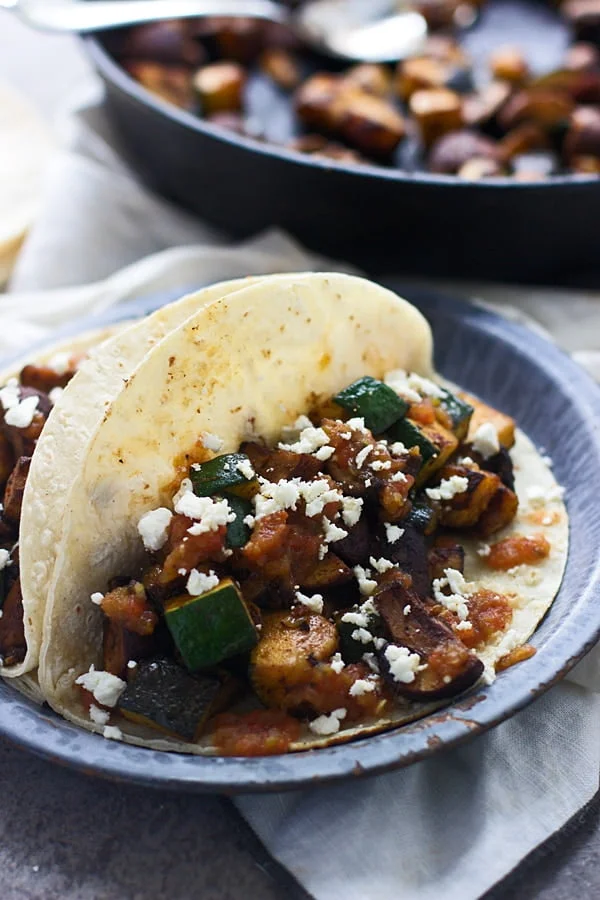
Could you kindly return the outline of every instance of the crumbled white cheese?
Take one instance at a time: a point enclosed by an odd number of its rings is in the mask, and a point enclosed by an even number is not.
[[[4,420],[7,425],[19,428],[28,428],[31,424],[36,411],[38,407],[39,398],[36,394],[32,396],[28,396],[16,404],[9,407],[5,413]]]
[[[419,655],[411,652],[405,647],[390,644],[385,648],[384,655],[389,665],[389,671],[393,679],[399,683],[410,684],[415,680],[416,674],[421,668],[421,661]]]
[[[467,456],[460,459],[459,460],[459,464],[468,466],[473,465],[474,465],[474,462],[472,458],[468,456]]]
[[[340,722],[347,716],[347,710],[343,708],[334,710],[330,715],[322,715],[310,722],[309,725],[310,730],[317,735],[324,736],[330,735],[338,732],[340,728]]]
[[[243,459],[236,464],[236,468],[246,479],[250,481],[255,478],[255,472],[251,463],[249,459]]]
[[[398,393],[402,395],[412,402],[420,402],[423,397],[429,397],[442,398],[445,392],[436,384],[432,381],[413,372],[407,372],[401,369],[390,371],[385,377],[385,383]]]
[[[57,374],[64,374],[69,370],[71,361],[71,354],[68,352],[59,352],[54,354],[48,362],[48,367],[52,369]]]
[[[10,551],[2,548],[0,550],[0,571],[7,567],[7,566],[11,564],[11,560]]]
[[[438,487],[434,488],[427,488],[425,492],[430,499],[435,500],[450,500],[455,496],[466,491],[468,487],[469,482],[467,477],[453,475],[449,478],[441,481]]]
[[[477,554],[481,557],[486,557],[490,555],[491,549],[490,545],[486,543],[481,543],[477,550]]]
[[[89,671],[81,675],[77,678],[75,683],[83,686],[83,688],[91,693],[100,705],[113,708],[126,687],[125,681],[108,672],[100,670],[96,670],[92,663]]]
[[[356,565],[353,570],[359,586],[360,593],[364,596],[369,596],[374,593],[374,592],[377,587],[377,582],[371,578],[371,571],[360,566]]]
[[[157,551],[162,548],[167,539],[169,526],[173,515],[169,509],[165,508],[158,508],[147,513],[139,520],[138,527],[138,531],[142,539],[145,549],[151,551]]]
[[[319,547],[318,554],[318,558],[319,560],[323,560],[327,554],[328,552],[328,548],[327,544],[323,544]]]
[[[354,630],[351,634],[351,638],[356,641],[365,644],[370,644],[373,640],[373,635],[365,628],[361,627]]]
[[[392,464],[390,459],[385,461],[379,460],[374,460],[368,466],[374,471],[390,470]]]
[[[389,445],[389,451],[394,455],[400,456],[404,455],[408,453],[408,448],[401,442],[397,441]]]
[[[365,434],[370,434],[370,430],[366,428],[364,418],[362,417],[355,417],[347,420],[346,425],[352,429],[352,430],[361,432]]]
[[[185,494],[189,493],[193,493],[193,485],[191,479],[185,477],[181,482],[180,486],[177,492],[173,497],[173,501],[174,508],[179,501]]]
[[[5,386],[0,391],[0,403],[5,411],[18,405],[20,400],[20,392],[17,380],[14,378],[9,380]]]
[[[352,624],[365,629],[368,625],[368,616],[362,609],[358,611],[349,611],[343,614],[341,621],[348,624]]]
[[[327,445],[322,447],[314,453],[315,458],[316,458],[320,461],[325,461],[329,459],[335,452],[335,448],[329,445]]]
[[[407,615],[410,614],[411,610],[411,606],[412,605],[408,604],[403,608],[403,615]]]
[[[95,592],[91,594],[90,599],[93,604],[100,606],[104,598],[104,594],[100,592]]]
[[[404,482],[408,481],[406,476],[403,472],[399,471],[399,472],[394,473],[391,477],[390,481],[393,482]]]
[[[336,652],[333,656],[330,662],[330,667],[336,674],[340,674],[343,669],[345,668],[345,664],[339,652]]]
[[[222,439],[216,435],[206,432],[202,436],[202,442],[205,448],[214,452],[219,452],[222,448],[224,443]]]
[[[191,570],[186,586],[188,593],[194,596],[199,596],[204,594],[216,587],[219,583],[219,579],[215,572],[210,570],[208,575],[199,571],[195,568]]]
[[[474,627],[471,622],[467,620],[463,620],[455,626],[456,630],[463,631],[470,630]]]
[[[279,443],[278,448],[298,454],[311,454],[318,450],[322,447],[329,444],[329,438],[325,431],[320,427],[315,427],[311,424],[301,431],[298,440],[292,444]]]
[[[363,504],[363,499],[346,496],[344,496],[342,500],[342,517],[345,524],[351,527],[357,524],[361,516]]]
[[[215,531],[235,520],[236,516],[229,507],[227,500],[214,500],[210,497],[199,497],[189,491],[179,498],[175,506],[175,512],[198,521],[188,530],[190,534],[196,535],[211,531]]]
[[[300,591],[296,591],[295,594],[296,601],[309,609],[316,614],[321,614],[323,611],[323,596],[319,594],[315,594],[311,596],[304,595]]]
[[[376,680],[372,677],[365,679],[357,679],[351,686],[349,690],[349,696],[360,696],[375,691],[377,686]]]
[[[404,534],[404,530],[398,526],[390,523],[384,523],[384,526],[386,534],[386,538],[389,544],[393,544],[397,542]]]
[[[383,574],[393,568],[394,568],[394,563],[384,558],[375,559],[374,557],[370,557],[369,560],[370,564],[379,574]]]
[[[466,601],[472,592],[471,585],[466,582],[463,575],[459,570],[449,568],[444,570],[445,577],[440,579],[435,579],[432,586],[435,600],[457,615],[462,622],[467,619],[469,610]],[[451,594],[445,594],[442,590],[447,587],[451,590]]]
[[[288,509],[295,509],[300,498],[299,479],[288,480],[282,479],[276,483],[261,480],[261,490],[253,499],[255,510],[255,518],[259,519],[276,512]]]
[[[133,660],[129,660],[127,664],[127,668],[130,669],[135,669],[138,665],[137,661]]]
[[[496,648],[497,657],[500,658],[520,646],[521,642],[518,632],[514,629],[509,629],[503,636]]]
[[[358,469],[361,469],[363,465],[370,453],[372,453],[373,449],[372,445],[367,445],[358,452],[355,459],[355,464]]]
[[[55,405],[58,403],[64,392],[63,388],[57,386],[51,389],[48,394],[49,398],[53,405]]]
[[[551,457],[547,454],[541,450],[540,453],[540,457],[543,463],[550,468],[554,467],[553,466],[553,461]]]
[[[473,449],[485,459],[487,459],[500,451],[500,445],[497,430],[491,422],[486,422],[481,424],[475,433],[472,442]]]
[[[119,741],[123,739],[123,735],[121,729],[116,726],[106,725],[103,730],[103,737],[107,739]]]
[[[380,670],[378,662],[376,657],[374,653],[370,652],[367,652],[362,655],[362,659],[369,667],[375,674],[379,674]]]
[[[322,513],[325,506],[330,503],[337,502],[343,503],[343,495],[337,490],[331,488],[329,483],[325,480],[317,480],[310,482],[301,482],[301,488],[302,496],[306,504],[306,516],[310,518]]]
[[[350,440],[353,434],[349,431],[350,432],[346,432],[340,433],[339,437],[342,439],[346,440]]]
[[[110,713],[106,710],[101,709],[97,706],[91,703],[89,711],[89,717],[92,722],[98,725],[106,725],[110,718]]]
[[[324,534],[324,539],[326,543],[331,543],[339,541],[348,536],[348,532],[331,521],[325,517],[323,518]]]

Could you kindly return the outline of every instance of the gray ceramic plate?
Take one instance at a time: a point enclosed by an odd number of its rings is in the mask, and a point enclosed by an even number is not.
[[[251,792],[292,788],[389,770],[407,765],[471,738],[515,714],[556,682],[591,648],[600,635],[600,447],[600,390],[567,356],[537,335],[487,312],[453,300],[419,293],[410,295],[432,323],[439,372],[513,415],[530,437],[551,456],[558,481],[565,486],[571,526],[571,548],[564,582],[554,604],[531,641],[539,651],[533,658],[503,673],[492,686],[472,692],[442,711],[396,730],[344,745],[285,756],[250,759],[194,757],[146,750],[110,741],[82,731],[24,699],[5,683],[0,684],[0,733],[23,748],[79,770],[117,780],[190,791]],[[67,334],[146,312],[174,298],[165,296],[134,302],[111,314],[81,322]]]

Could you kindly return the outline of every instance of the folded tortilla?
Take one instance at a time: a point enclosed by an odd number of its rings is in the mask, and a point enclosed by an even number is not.
[[[204,455],[206,435],[218,435],[223,442],[220,452],[235,452],[244,439],[258,435],[271,444],[279,439],[283,427],[354,380],[366,374],[379,378],[397,367],[432,377],[432,338],[428,324],[414,307],[384,288],[355,277],[333,274],[287,276],[249,286],[204,307],[176,328],[148,353],[108,408],[89,444],[64,508],[64,525],[48,590],[39,674],[43,694],[55,710],[87,730],[102,732],[102,727],[91,722],[74,681],[92,665],[102,669],[102,612],[89,599],[92,593],[105,590],[110,577],[134,570],[145,559],[136,525],[144,513],[168,503],[190,463]],[[566,558],[567,521],[563,503],[556,498],[556,522],[548,531],[554,549],[546,564],[510,573],[483,572],[475,543],[460,539],[467,549],[466,578],[511,596],[515,611],[510,630],[485,651],[488,666],[530,636],[558,590]],[[390,728],[425,714],[433,706],[406,702],[383,719],[353,725],[328,738],[315,737],[308,729],[293,749],[307,749]],[[557,483],[528,438],[520,433],[513,453],[518,492],[533,481],[551,495]],[[202,754],[215,752],[207,739],[190,745],[129,722],[119,722],[125,741],[150,747]],[[508,532],[523,528],[526,506]]]

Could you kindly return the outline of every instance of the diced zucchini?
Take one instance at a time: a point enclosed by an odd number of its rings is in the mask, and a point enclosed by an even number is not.
[[[353,415],[363,418],[366,426],[374,434],[379,434],[386,430],[405,415],[408,409],[408,403],[397,395],[394,390],[382,382],[368,375],[354,382],[334,396],[333,401]]]
[[[436,447],[426,436],[424,432],[424,426],[418,425],[409,419],[404,418],[393,425],[389,430],[386,436],[388,441],[392,443],[397,441],[403,443],[408,450],[414,447],[418,448],[421,454],[422,462],[423,467],[431,460],[435,458],[438,452]]]
[[[231,510],[236,516],[235,520],[227,525],[226,534],[226,543],[229,548],[241,548],[247,543],[250,537],[251,530],[244,522],[245,517],[252,514],[253,510],[252,504],[248,500],[234,495],[228,494],[226,498]]]
[[[165,607],[165,619],[178,650],[187,669],[192,672],[215,665],[223,660],[248,651],[258,642],[258,633],[247,604],[238,588],[230,578],[221,580],[215,588],[198,596],[183,595],[170,600]]]
[[[151,727],[191,742],[198,739],[208,719],[222,708],[220,700],[222,685],[218,678],[211,676],[193,677],[172,660],[165,658],[157,658],[139,662],[116,706],[124,717],[131,721]]]
[[[193,465],[190,471],[190,477],[193,485],[194,493],[198,496],[210,496],[226,491],[238,493],[239,487],[246,487],[254,483],[254,479],[248,479],[239,468],[240,464],[251,466],[249,458],[245,454],[233,453],[222,455],[203,463]]]
[[[473,414],[473,406],[444,388],[444,395],[440,400],[440,406],[446,413],[452,421],[452,431],[461,443],[464,439],[468,431],[470,421]]]
[[[361,629],[357,624],[343,621],[344,612],[335,617],[339,636],[339,649],[343,660],[347,664],[361,661],[363,654],[375,652],[375,647],[373,641],[362,642],[352,635]],[[382,636],[383,623],[378,613],[367,614],[367,625],[365,630],[375,637]],[[349,612],[359,613],[359,608],[355,607]]]
[[[403,520],[402,525],[407,525],[426,535],[430,535],[435,531],[438,521],[438,517],[437,513],[421,496],[413,500],[411,511]]]
[[[456,450],[459,442],[456,436],[437,422],[431,425],[418,424],[408,419],[403,419],[393,425],[386,436],[390,442],[401,441],[409,449],[415,446],[419,448],[423,462],[416,481],[417,487],[422,486],[435,470],[441,467]]]

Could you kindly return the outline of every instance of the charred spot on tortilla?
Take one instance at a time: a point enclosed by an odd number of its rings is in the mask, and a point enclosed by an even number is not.
[[[566,555],[566,519],[551,471],[511,417],[437,379],[431,365],[431,332],[419,312],[390,292],[349,275],[306,275],[245,287],[195,313],[158,343],[130,378],[130,391],[120,393],[91,444],[63,540],[64,552],[54,572],[40,678],[50,705],[84,727],[102,732],[75,680],[84,676],[109,702],[93,704],[132,743],[185,752],[261,755],[318,747],[401,726],[479,683],[490,683],[498,671],[532,655],[524,646],[557,592]],[[113,491],[115,506],[98,512],[97,532],[88,533],[83,505],[75,502],[93,487]],[[199,702],[197,722],[172,712],[187,693],[219,699],[219,710]],[[525,525],[545,491],[549,498],[543,538],[533,540]],[[71,617],[83,594],[99,607],[83,629]],[[110,467],[111,450],[127,434],[123,466]],[[93,573],[87,563],[99,543],[106,549]],[[133,686],[149,666],[153,678]],[[525,489],[533,483],[540,487],[532,500]]]

